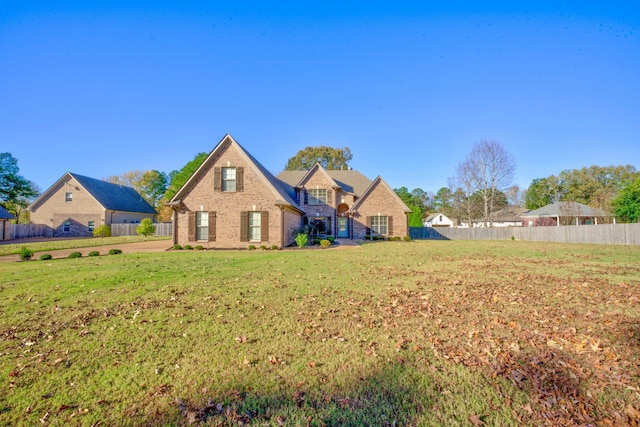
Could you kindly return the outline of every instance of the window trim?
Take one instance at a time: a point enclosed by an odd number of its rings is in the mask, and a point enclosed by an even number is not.
[[[389,229],[388,224],[389,226],[388,216],[379,215],[381,216],[371,216],[371,235],[377,235],[384,236],[389,234]],[[384,233],[380,231],[384,228]],[[384,218],[384,224],[382,223]]]
[[[316,189],[308,189],[308,205],[320,205],[327,204],[328,198],[328,194],[327,189],[318,188]]]
[[[237,167],[221,167],[221,192],[227,192],[231,193],[233,192],[237,192]],[[226,177],[226,172],[231,172],[229,171],[233,171],[233,179]],[[230,188],[231,182],[232,184],[233,189]]]
[[[248,211],[247,218],[247,237],[249,242],[262,242],[262,212],[258,211]],[[257,225],[251,222],[256,220],[257,217]]]
[[[195,228],[196,226],[195,235],[195,241],[208,241],[209,237],[209,226],[210,228],[209,220],[210,216],[208,211],[197,211],[195,218]],[[206,225],[202,225],[201,222],[203,219]],[[203,233],[205,237],[202,239]]]
[[[65,203],[71,203],[73,200],[73,193],[71,192],[65,192]]]
[[[65,220],[67,221],[63,221],[62,226],[62,231],[65,232],[70,232],[71,230],[71,221],[69,220]]]
[[[88,221],[87,227],[89,232],[93,232],[93,231],[95,228],[95,221]]]

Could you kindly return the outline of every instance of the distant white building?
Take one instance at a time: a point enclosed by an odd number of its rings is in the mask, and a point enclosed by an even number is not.
[[[423,223],[424,227],[455,227],[454,221],[449,218],[443,214],[439,213],[432,213],[427,218],[423,219]]]

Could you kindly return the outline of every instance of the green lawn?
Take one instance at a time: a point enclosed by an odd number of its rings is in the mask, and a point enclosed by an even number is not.
[[[103,238],[97,237],[80,239],[58,240],[43,240],[23,242],[16,244],[6,244],[0,245],[0,256],[20,253],[21,247],[26,247],[35,252],[51,251],[55,250],[80,248],[131,243],[155,240],[170,240],[172,237],[160,236],[152,236],[148,237],[138,236],[120,236],[118,237],[109,237]]]
[[[640,422],[640,253],[638,247],[546,244],[525,242],[422,241],[369,243],[355,248],[269,251],[225,251],[144,253],[90,258],[4,263],[0,277],[0,425],[181,425],[196,422],[209,425],[441,425],[543,425]]]

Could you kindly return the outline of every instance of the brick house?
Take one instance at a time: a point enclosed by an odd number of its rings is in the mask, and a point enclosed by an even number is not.
[[[7,211],[3,206],[0,206],[0,241],[7,240],[11,239],[11,220],[15,219],[15,216]]]
[[[79,237],[92,236],[93,228],[104,224],[109,225],[127,223],[138,223],[145,218],[155,219],[157,213],[153,207],[132,188],[72,173],[67,172],[29,206],[31,222],[48,226],[48,237],[68,236]]]
[[[200,245],[209,248],[245,248],[249,245],[285,247],[294,244],[296,234],[305,223],[314,225],[320,234],[339,238],[362,239],[368,234],[379,234],[385,236],[404,236],[408,234],[408,222],[407,215],[410,211],[389,186],[379,177],[371,181],[358,172],[326,170],[317,163],[310,171],[284,171],[276,177],[269,172],[239,144],[228,133],[213,150],[198,169],[169,202],[174,211],[174,244]]]

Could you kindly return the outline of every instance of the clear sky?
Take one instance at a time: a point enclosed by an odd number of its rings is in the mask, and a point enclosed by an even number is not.
[[[354,156],[351,165],[371,179],[380,174],[392,186],[438,191],[478,140],[498,140],[518,162],[515,183],[526,189],[534,178],[545,177],[572,168],[629,164],[640,167],[640,7],[636,1],[503,1],[462,2],[292,1],[288,2],[108,1],[49,2],[0,0],[0,152],[8,151],[17,158],[21,174],[44,191],[67,171],[100,178],[138,169],[168,171],[181,168],[199,152],[209,152],[228,132],[274,174],[282,170],[288,158],[307,145],[349,146]]]

